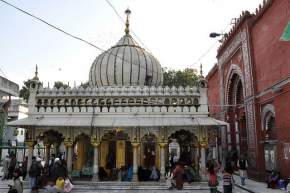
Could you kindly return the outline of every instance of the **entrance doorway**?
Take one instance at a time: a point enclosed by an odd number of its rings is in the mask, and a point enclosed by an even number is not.
[[[105,134],[102,138],[101,145],[101,164],[102,170],[104,169],[107,174],[107,180],[118,180],[118,170],[127,168],[132,167],[133,163],[133,153],[131,143],[128,134],[122,131],[118,130],[114,130],[106,133]]]
[[[156,142],[157,140],[155,135],[151,133],[147,133],[149,134],[144,135],[141,140],[142,144],[143,156],[143,166],[146,168],[153,168],[151,167],[156,166],[155,160],[156,158]]]
[[[179,152],[177,151],[179,155],[174,162],[179,161],[185,164],[186,165],[193,165],[197,166],[198,164],[198,140],[196,136],[192,133],[189,131],[183,129],[178,131],[177,131],[170,136],[169,139],[169,144],[176,141],[178,143],[179,147]],[[170,151],[168,155],[170,156]],[[168,161],[170,162],[170,157]]]
[[[92,145],[90,143],[90,139],[88,135],[82,133],[78,136],[76,137],[74,146],[73,163],[73,173],[74,177],[87,176],[92,176],[93,174],[93,169],[92,171],[93,163],[93,157],[94,153]]]

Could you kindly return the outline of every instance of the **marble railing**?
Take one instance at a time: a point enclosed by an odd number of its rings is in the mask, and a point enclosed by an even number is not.
[[[40,106],[42,107],[36,107],[36,112],[41,113],[97,113],[149,113],[176,113],[180,114],[187,113],[185,114],[193,113],[197,113],[199,109],[199,106],[195,106],[185,105],[183,106],[138,106],[140,107],[134,106],[129,106],[123,107],[121,106],[117,107],[113,106],[93,107],[76,107],[78,106],[72,107],[70,106],[66,107],[62,106],[62,107],[53,106],[53,107],[49,106],[47,107]]]
[[[109,86],[105,87],[89,87],[85,88],[81,87],[75,88],[71,88],[69,87],[64,89],[62,87],[58,89],[56,88],[39,88],[37,96],[150,96],[173,96],[180,95],[178,96],[188,95],[186,96],[198,95],[199,91],[198,87],[188,87],[190,86],[184,87],[167,87],[169,86],[164,87],[158,86],[160,87],[134,86],[126,86],[120,87]]]

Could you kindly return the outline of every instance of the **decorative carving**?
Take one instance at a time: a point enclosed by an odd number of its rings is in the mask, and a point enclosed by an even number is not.
[[[140,142],[131,142],[131,144],[133,148],[137,148],[140,144]]]
[[[73,145],[73,141],[69,138],[65,138],[64,141],[64,145],[67,147],[72,147]]]
[[[29,148],[33,148],[35,146],[36,142],[37,141],[31,140],[26,140],[25,143]]]
[[[160,143],[159,144],[160,148],[166,148],[164,147],[168,144],[163,142],[162,142]]]

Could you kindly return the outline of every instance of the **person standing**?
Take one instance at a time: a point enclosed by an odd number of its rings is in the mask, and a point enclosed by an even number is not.
[[[6,155],[5,159],[3,161],[3,168],[2,168],[4,175],[2,179],[3,180],[8,179],[9,171],[10,159],[8,155]]]
[[[13,178],[14,184],[13,188],[17,190],[17,193],[23,193],[23,186],[21,180],[20,182],[21,170],[20,168],[16,168],[13,174],[14,180]]]
[[[224,193],[232,193],[232,189],[235,187],[233,187],[234,183],[234,180],[232,175],[233,171],[232,167],[230,167],[232,166],[228,164],[227,166],[226,164],[226,167],[223,173],[223,187]]]
[[[176,187],[178,190],[182,190],[183,188],[183,183],[184,183],[183,179],[184,173],[184,169],[183,164],[179,163],[178,162],[173,172],[173,178],[175,178],[176,182]]]
[[[23,181],[26,177],[27,173],[27,167],[28,159],[27,155],[24,159],[24,161],[22,163],[22,171]]]
[[[50,178],[54,178],[55,174],[54,173],[54,168],[55,158],[54,154],[52,154],[49,161],[48,166],[48,175],[49,173],[48,177]]]
[[[32,158],[32,162],[29,170],[29,181],[31,191],[32,189],[32,188],[37,186],[37,177],[38,179],[41,174],[41,171],[42,169],[40,164],[39,161],[36,160],[36,157],[33,156]]]
[[[245,185],[245,180],[247,176],[247,161],[245,155],[242,155],[238,161],[239,172],[241,181],[241,185]]]
[[[208,168],[209,176],[209,178],[208,185],[210,189],[210,193],[217,193],[217,186],[219,185],[217,177],[217,170],[215,170],[215,168],[214,164],[210,164]]]
[[[15,154],[11,154],[11,158],[8,169],[8,179],[12,179],[13,177],[13,173],[16,166],[17,162]]]

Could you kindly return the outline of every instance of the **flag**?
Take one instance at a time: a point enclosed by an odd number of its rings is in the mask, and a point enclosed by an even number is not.
[[[289,21],[284,30],[282,35],[280,39],[283,41],[290,41],[290,21]]]

